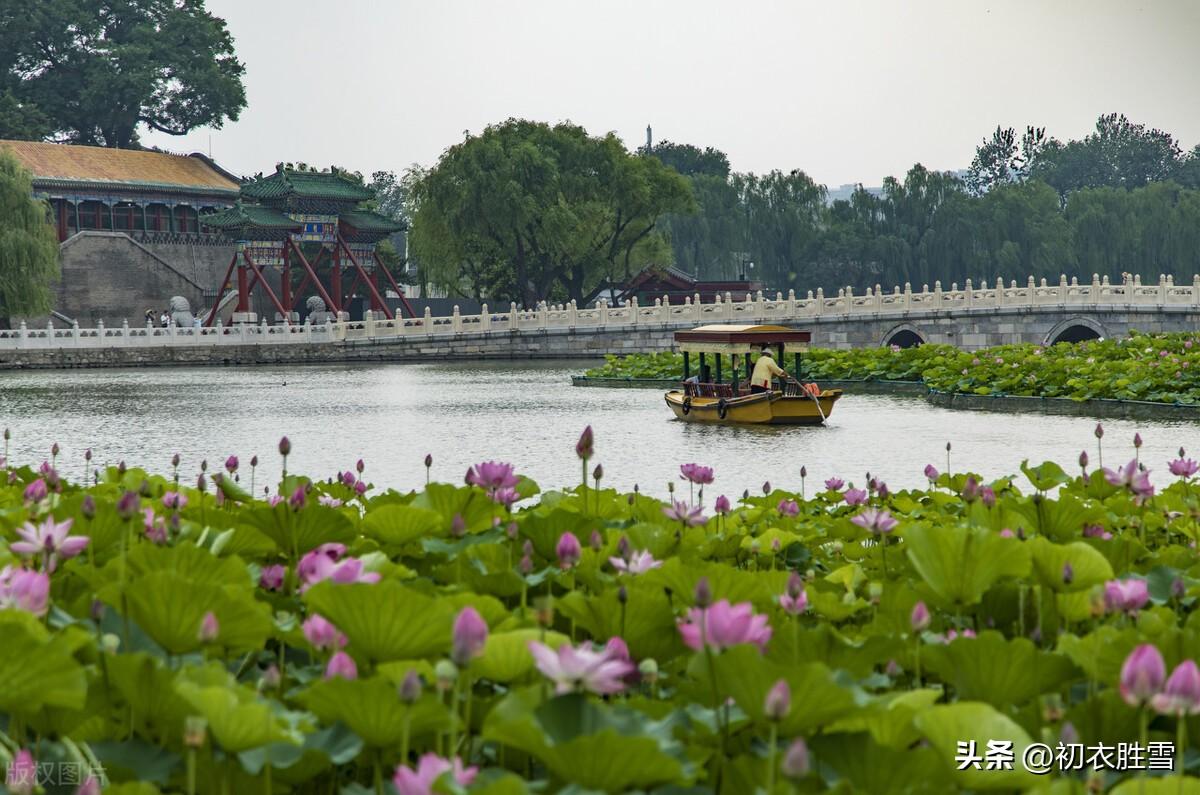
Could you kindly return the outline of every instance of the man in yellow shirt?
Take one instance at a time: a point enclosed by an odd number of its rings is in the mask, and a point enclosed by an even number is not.
[[[764,348],[755,363],[750,380],[751,393],[771,392],[771,381],[773,376],[779,376],[788,380],[792,380],[785,370],[778,366],[772,356],[770,348]]]

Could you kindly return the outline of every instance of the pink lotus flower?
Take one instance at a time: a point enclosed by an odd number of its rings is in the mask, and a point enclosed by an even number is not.
[[[691,649],[700,650],[706,645],[716,652],[734,645],[753,642],[763,652],[773,633],[765,615],[754,615],[750,602],[733,605],[723,599],[706,608],[691,608],[687,622],[678,623],[678,628],[684,643]]]
[[[1103,540],[1110,540],[1114,537],[1099,524],[1092,524],[1084,526],[1083,533],[1083,537],[1088,537],[1097,538]]]
[[[877,535],[891,533],[898,524],[888,511],[871,508],[866,508],[863,512],[852,518],[851,522]]]
[[[338,677],[350,680],[357,679],[358,674],[356,665],[353,659],[343,651],[338,651],[333,654],[328,663],[324,674],[324,679],[332,679]]]
[[[976,638],[976,633],[970,628],[961,630],[961,632],[955,629],[951,629],[946,632],[943,640],[948,644],[959,638],[966,639],[972,639]]]
[[[787,680],[780,678],[768,692],[764,700],[764,714],[769,720],[778,721],[786,717],[791,708],[791,692]]]
[[[318,497],[318,504],[325,507],[334,508],[340,507],[344,504],[342,500],[328,495],[323,494]]]
[[[796,738],[788,748],[781,762],[781,770],[787,778],[801,779],[807,776],[810,768],[810,761],[807,746],[803,738]]]
[[[1154,489],[1148,478],[1149,472],[1139,469],[1136,459],[1115,471],[1108,468],[1102,469],[1106,479],[1111,485],[1127,488],[1134,496],[1135,503],[1140,504],[1147,498],[1154,495]]]
[[[168,540],[168,535],[165,520],[163,517],[156,516],[152,507],[146,507],[143,511],[143,531],[148,540],[160,545],[165,545]]]
[[[695,484],[704,485],[711,484],[714,479],[714,473],[713,468],[700,465],[696,463],[680,464],[681,478]]]
[[[477,464],[468,470],[466,483],[490,490],[515,487],[519,481],[518,477],[514,474],[514,468],[512,464],[493,461],[487,461]]]
[[[197,636],[202,643],[210,643],[216,640],[219,634],[220,629],[219,622],[215,615],[212,611],[208,611],[204,615],[201,621]]]
[[[24,490],[23,499],[28,503],[38,503],[45,499],[48,495],[48,489],[44,479],[38,478],[30,483]]]
[[[0,570],[0,609],[13,608],[22,610],[40,617],[47,612],[49,601],[50,580],[48,573],[7,566]]]
[[[731,505],[729,499],[724,495],[719,495],[715,501],[714,505],[714,509],[718,514],[727,515],[731,510]]]
[[[340,481],[348,488],[352,488],[357,480],[357,479],[354,473],[350,471],[346,471],[340,474]]]
[[[668,518],[680,522],[686,526],[696,526],[703,525],[707,521],[703,514],[701,507],[689,508],[686,502],[678,501],[673,501],[671,506],[664,506],[662,510],[664,515]]]
[[[188,503],[187,497],[184,494],[172,491],[166,491],[162,497],[162,503],[164,507],[170,510],[177,511],[182,510]]]
[[[844,492],[843,496],[846,503],[851,506],[855,506],[863,504],[867,502],[868,496],[867,492],[861,489],[851,488]]]
[[[6,772],[5,783],[8,790],[13,795],[32,795],[37,785],[37,765],[31,752],[27,749],[20,749],[14,756]]]
[[[1130,653],[1122,667],[1119,686],[1120,693],[1124,701],[1131,706],[1136,708],[1151,701],[1162,689],[1166,677],[1165,663],[1160,652],[1152,644],[1140,644]]]
[[[1015,538],[1016,536],[1010,528],[1002,528],[999,534],[1000,537],[1005,538]]]
[[[931,464],[927,464],[924,469],[924,475],[931,483],[936,481],[940,474],[936,468]]]
[[[286,567],[280,564],[273,564],[263,568],[260,574],[259,584],[264,590],[275,591],[281,590],[283,585],[286,574]]]
[[[1200,464],[1191,459],[1180,458],[1169,462],[1169,471],[1174,475],[1184,478],[1189,478],[1195,475],[1200,469]]]
[[[490,495],[492,500],[497,503],[503,505],[507,509],[511,509],[512,505],[520,499],[520,496],[515,489],[509,487],[505,487],[494,490]]]
[[[839,478],[834,477],[826,480],[824,484],[827,490],[836,491],[840,491],[845,485],[843,480]]]
[[[1142,608],[1149,600],[1147,581],[1131,578],[1124,580],[1112,580],[1105,583],[1104,590],[1104,601],[1107,609],[1111,612],[1123,612],[1131,614]]]
[[[556,554],[560,568],[565,570],[571,568],[577,564],[581,556],[582,551],[580,543],[575,535],[568,530],[561,535],[556,545]]]
[[[347,638],[330,622],[319,614],[312,614],[302,625],[302,630],[306,640],[318,651],[344,648],[347,644]]]
[[[581,690],[603,695],[620,692],[624,687],[622,679],[635,669],[629,660],[614,656],[613,651],[607,647],[597,652],[591,644],[586,642],[574,647],[567,643],[562,644],[556,652],[544,644],[530,640],[528,647],[540,672],[555,683],[556,692],[560,694]]]
[[[789,615],[798,616],[808,609],[808,599],[803,580],[797,572],[790,572],[785,591],[779,598],[779,604]]]
[[[463,788],[470,787],[478,772],[477,767],[464,768],[462,761],[456,756],[452,762],[442,758],[431,751],[420,757],[415,770],[403,765],[397,767],[393,779],[393,783],[399,795],[433,795],[434,786],[438,779],[448,772],[456,783]]]
[[[95,776],[89,775],[76,791],[74,795],[102,795],[101,785]]]
[[[363,562],[356,558],[340,559],[346,548],[340,544],[323,544],[302,557],[297,567],[297,572],[302,582],[301,588],[302,592],[315,583],[328,579],[336,583],[371,583],[378,582],[380,578],[379,572],[363,572]]]
[[[68,536],[73,523],[72,518],[58,524],[52,517],[47,517],[39,526],[28,522],[16,530],[22,541],[12,542],[9,546],[10,550],[22,556],[42,556],[44,570],[48,573],[55,571],[59,558],[68,559],[77,555],[85,549],[91,540],[88,536]]]
[[[637,575],[645,573],[662,565],[662,561],[657,561],[650,552],[644,550],[631,555],[628,561],[620,557],[610,557],[609,561],[619,573]]]
[[[914,632],[920,633],[929,627],[931,620],[931,616],[927,607],[923,601],[918,601],[911,612],[910,619],[910,625]]]
[[[482,654],[488,638],[488,626],[474,607],[468,606],[462,609],[457,616],[453,626],[451,660],[460,668],[466,667],[474,659]]]
[[[1200,670],[1194,660],[1188,659],[1178,665],[1167,680],[1162,692],[1152,697],[1152,704],[1159,713],[1179,716],[1200,714]]]
[[[605,644],[604,650],[611,658],[621,660],[628,662],[632,662],[628,647],[624,640],[618,636],[613,636]]]
[[[270,495],[267,499],[268,504],[270,507],[274,507],[278,505],[284,501],[282,495],[278,494],[273,494],[275,495]]]
[[[796,501],[792,499],[784,499],[779,502],[777,506],[777,510],[781,516],[794,517],[798,515],[799,511],[799,507]]]

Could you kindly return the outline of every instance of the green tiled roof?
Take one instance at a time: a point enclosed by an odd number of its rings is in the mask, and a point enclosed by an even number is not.
[[[245,229],[249,228],[270,229],[300,229],[302,224],[287,216],[271,208],[243,203],[239,200],[234,206],[214,213],[201,215],[199,219],[200,223],[210,227],[221,229]]]
[[[241,187],[241,192],[244,197],[262,200],[278,199],[293,196],[309,198],[321,198],[357,202],[374,198],[373,191],[344,175],[330,172],[314,172],[283,169],[261,178],[245,183]]]
[[[339,220],[354,229],[361,232],[380,232],[388,234],[406,229],[406,225],[375,212],[367,210],[356,210],[339,213]]]

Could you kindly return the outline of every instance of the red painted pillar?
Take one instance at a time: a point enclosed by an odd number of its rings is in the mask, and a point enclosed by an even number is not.
[[[384,311],[384,306],[377,296],[382,296],[383,292],[379,278],[378,269],[372,268],[368,276],[370,283],[375,289],[368,291],[371,298],[371,310],[380,312]]]
[[[290,275],[290,248],[286,242],[282,246],[282,251],[283,263],[281,277],[281,302],[289,314],[285,321],[289,323],[291,322],[290,314],[293,309],[293,301],[291,292]]]
[[[342,291],[341,264],[341,254],[340,247],[335,246],[333,252],[332,276],[331,281],[331,296],[335,304],[331,311],[338,312],[342,311],[342,304],[343,300]]]
[[[249,312],[249,294],[247,280],[247,272],[248,268],[242,263],[236,263],[237,270],[238,296],[237,312],[242,313]]]

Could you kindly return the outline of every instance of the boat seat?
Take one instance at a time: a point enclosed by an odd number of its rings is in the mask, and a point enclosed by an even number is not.
[[[686,396],[697,397],[720,398],[730,398],[734,397],[732,385],[707,382],[708,383],[694,383],[684,382],[684,392]]]

